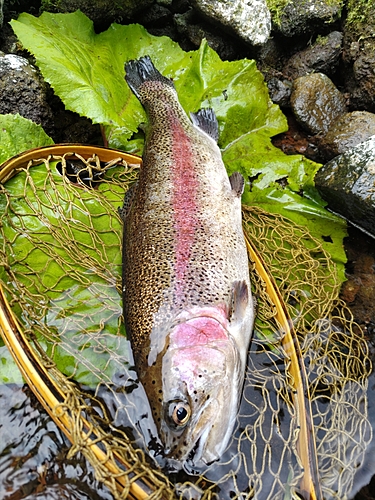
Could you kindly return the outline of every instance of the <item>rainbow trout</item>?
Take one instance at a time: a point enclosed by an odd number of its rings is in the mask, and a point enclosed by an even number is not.
[[[228,445],[236,420],[243,384],[248,350],[254,319],[254,310],[250,287],[247,253],[242,229],[241,202],[244,180],[241,174],[235,173],[228,178],[217,143],[218,125],[213,109],[202,109],[188,118],[180,104],[172,81],[159,73],[147,55],[125,65],[127,83],[147,112],[146,143],[138,182],[128,191],[124,205],[123,286],[124,314],[126,329],[130,337],[138,376],[146,391],[170,470],[183,468],[190,473],[219,459]]]

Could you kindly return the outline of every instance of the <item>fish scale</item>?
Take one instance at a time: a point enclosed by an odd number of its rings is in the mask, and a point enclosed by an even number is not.
[[[125,65],[127,82],[146,110],[148,121],[143,162],[138,181],[127,199],[124,220],[123,268],[124,314],[126,329],[130,337],[138,376],[147,394],[167,460],[176,469],[183,467],[190,472],[218,459],[227,445],[234,427],[242,389],[248,347],[251,335],[254,316],[250,285],[246,247],[242,230],[240,197],[243,187],[243,179],[240,173],[228,178],[217,143],[217,120],[212,110],[201,110],[189,119],[180,104],[172,81],[161,75],[147,56]]]

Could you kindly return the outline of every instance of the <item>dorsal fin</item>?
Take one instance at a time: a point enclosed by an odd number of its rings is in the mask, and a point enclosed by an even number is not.
[[[233,191],[237,197],[241,197],[242,194],[244,190],[244,178],[242,174],[238,172],[234,172],[229,178],[230,183]]]
[[[211,108],[204,108],[195,113],[190,113],[193,124],[202,130],[206,133],[213,139],[217,142],[219,137],[218,124],[216,116],[214,110]]]

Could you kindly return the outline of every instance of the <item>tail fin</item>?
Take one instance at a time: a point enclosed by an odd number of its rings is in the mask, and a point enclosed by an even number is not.
[[[163,76],[155,67],[150,57],[148,56],[144,56],[137,60],[131,60],[125,64],[125,68],[126,74],[125,79],[133,93],[139,98],[139,89],[142,85],[144,83],[148,81],[158,81],[163,83],[173,88],[174,88],[173,81]]]

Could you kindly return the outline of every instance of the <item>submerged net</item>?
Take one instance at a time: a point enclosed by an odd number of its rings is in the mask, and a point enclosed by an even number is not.
[[[150,416],[146,397],[136,378],[130,346],[123,327],[121,300],[121,252],[122,224],[117,209],[122,205],[124,193],[137,177],[137,168],[120,161],[104,166],[95,157],[75,167],[63,156],[45,158],[30,164],[1,186],[0,278],[11,306],[41,362],[67,395],[55,412],[69,411],[74,423],[71,455],[81,451],[93,464],[99,479],[108,486],[115,498],[148,495],[153,498],[242,498],[273,499],[296,498],[303,472],[298,453],[299,417],[293,404],[288,356],[282,344],[274,306],[267,295],[262,278],[250,262],[254,293],[259,302],[253,342],[250,349],[243,398],[238,419],[239,424],[230,446],[219,463],[212,465],[202,476],[164,475],[151,457],[158,452],[156,430]],[[317,445],[318,462],[324,497],[345,499],[352,490],[356,472],[363,464],[372,433],[367,413],[367,379],[371,369],[363,334],[338,296],[339,290],[334,264],[318,242],[304,229],[280,216],[266,213],[258,207],[243,207],[245,232],[264,259],[282,294],[299,337],[308,376]],[[82,435],[83,419],[89,426],[88,432],[103,452],[99,458]],[[119,466],[115,471],[107,468],[110,460]],[[134,490],[134,484],[140,484],[143,490]]]

